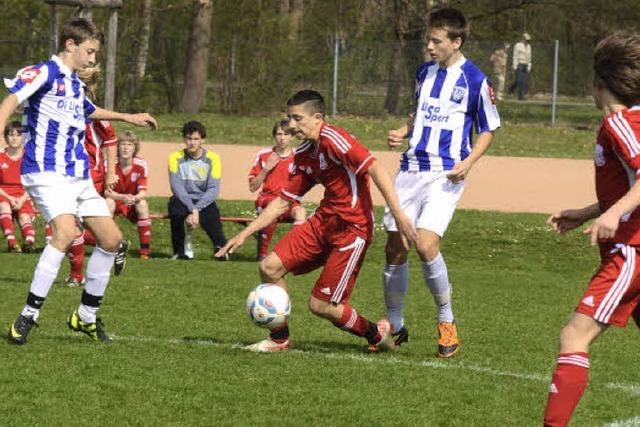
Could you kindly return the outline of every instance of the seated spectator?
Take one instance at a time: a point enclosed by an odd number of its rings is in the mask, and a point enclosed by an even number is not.
[[[106,202],[113,216],[120,215],[128,219],[137,226],[140,244],[140,259],[149,259],[150,255],[151,231],[151,221],[149,217],[149,209],[146,201],[148,170],[146,161],[137,156],[140,146],[138,137],[131,132],[126,131],[118,137],[116,173],[117,180],[113,190],[107,187],[105,191]]]
[[[169,158],[169,176],[170,186],[173,194],[169,200],[168,211],[171,223],[171,237],[173,249],[173,259],[190,259],[185,253],[185,222],[191,231],[201,225],[213,244],[213,254],[227,243],[222,227],[219,210],[215,202],[220,190],[221,166],[220,158],[216,153],[206,150],[203,146],[206,136],[206,129],[200,122],[190,121],[183,126],[182,133],[186,145],[185,149],[172,153]],[[213,258],[222,261],[228,260],[228,255]]]
[[[23,148],[22,123],[15,121],[9,124],[4,130],[4,137],[7,142],[7,147],[0,152],[0,224],[8,244],[8,251],[13,252],[33,252],[35,248],[35,233],[33,225],[33,220],[35,216],[35,210],[28,194],[23,187],[20,178],[20,171],[23,154]],[[22,249],[18,244],[14,230],[14,218],[18,219],[24,243]]]
[[[273,127],[272,134],[275,140],[275,146],[257,152],[254,164],[249,173],[249,191],[254,192],[262,188],[256,200],[255,205],[258,214],[274,199],[278,197],[289,178],[289,169],[293,162],[294,154],[291,144],[293,136],[287,120],[279,120]],[[258,262],[268,255],[270,242],[277,227],[278,222],[293,221],[294,226],[303,223],[307,214],[305,210],[297,201],[275,222],[258,232]]]

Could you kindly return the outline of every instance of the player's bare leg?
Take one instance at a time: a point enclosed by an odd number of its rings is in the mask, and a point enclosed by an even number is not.
[[[40,311],[45,301],[49,291],[59,271],[62,262],[75,237],[79,232],[74,215],[68,214],[63,214],[56,217],[51,221],[52,233],[52,238],[50,242],[44,249],[35,270],[26,304],[21,313],[10,327],[8,338],[11,343],[20,344],[25,344],[30,330],[37,322]]]
[[[548,398],[544,420],[545,425],[567,425],[573,413],[583,394],[588,382],[588,375],[590,364],[588,350],[591,343],[609,327],[581,313],[575,313],[560,334],[560,351],[558,355],[556,366],[549,389]]]

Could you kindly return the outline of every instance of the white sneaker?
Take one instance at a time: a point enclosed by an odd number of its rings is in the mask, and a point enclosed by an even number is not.
[[[387,319],[383,319],[377,322],[377,327],[380,334],[381,338],[379,342],[375,344],[369,344],[368,351],[372,353],[379,352],[391,352],[395,351],[396,347],[395,341],[391,334],[391,326]]]
[[[254,352],[261,353],[271,353],[275,352],[286,351],[290,349],[290,340],[288,339],[283,343],[277,343],[268,338],[254,344],[244,347],[244,349]]]

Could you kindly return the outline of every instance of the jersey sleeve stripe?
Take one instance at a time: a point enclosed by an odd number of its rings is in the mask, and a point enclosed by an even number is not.
[[[333,129],[329,128],[325,128],[326,131],[335,136],[336,140],[340,142],[345,147],[347,151],[351,148],[351,145],[343,136]]]
[[[295,195],[283,189],[282,192],[283,195],[287,198],[292,199],[297,201],[301,201],[302,199],[302,197],[297,195]]]
[[[631,143],[630,136],[622,126],[617,115],[614,115],[608,119],[610,125],[616,135],[624,144],[629,151],[630,155],[634,158],[638,154],[638,150],[634,148],[633,144]]]
[[[370,160],[374,159],[374,157],[373,155],[369,155],[360,165],[356,170],[355,173],[357,175],[363,167],[369,163],[370,163]]]
[[[324,131],[323,129],[322,135],[326,137],[339,151],[343,153],[347,153],[349,150],[350,146],[347,146],[334,135],[330,133],[325,129]]]
[[[640,144],[639,144],[637,139],[635,133],[631,127],[627,119],[623,116],[621,112],[620,111],[617,115],[623,128],[625,129],[630,138],[630,142],[634,147],[636,151],[636,152],[640,153]]]

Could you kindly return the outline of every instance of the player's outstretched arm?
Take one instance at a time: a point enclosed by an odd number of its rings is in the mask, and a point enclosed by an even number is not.
[[[593,204],[579,209],[569,209],[554,213],[555,214],[550,215],[546,222],[556,233],[561,234],[565,233],[580,226],[588,220],[598,217],[600,214],[600,209],[598,203]]]
[[[467,176],[473,166],[486,151],[490,146],[494,136],[494,132],[484,132],[479,134],[475,142],[473,149],[467,158],[464,160],[455,164],[451,171],[446,175],[452,182],[457,183],[463,181]]]
[[[403,243],[408,250],[410,243],[416,242],[417,234],[413,222],[404,212],[401,208],[399,201],[391,180],[381,164],[377,160],[372,163],[367,172],[370,176],[380,191],[387,204],[388,207],[396,222],[398,228],[403,238]]]
[[[103,120],[112,120],[123,121],[141,127],[149,126],[153,129],[157,129],[157,123],[156,119],[147,113],[134,113],[136,114],[122,113],[108,110],[98,107],[95,110],[89,117],[92,119]]]
[[[278,197],[269,203],[256,219],[250,223],[247,227],[235,236],[228,240],[227,244],[218,251],[215,255],[217,257],[221,257],[228,253],[232,253],[243,244],[247,237],[273,223],[283,214],[289,209],[290,202]]]

